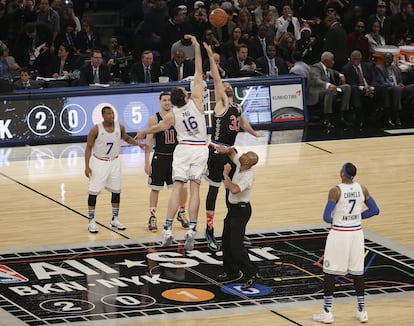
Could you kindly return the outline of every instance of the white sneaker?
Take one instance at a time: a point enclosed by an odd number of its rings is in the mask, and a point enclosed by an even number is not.
[[[186,251],[190,251],[193,250],[195,241],[195,237],[197,232],[194,230],[191,229],[186,233],[185,238],[185,242],[184,247]]]
[[[319,314],[314,314],[313,316],[313,320],[317,322],[328,324],[333,323],[334,321],[333,315],[332,312],[326,312],[324,309],[323,312]]]
[[[162,247],[166,247],[171,245],[174,239],[174,237],[171,229],[166,229],[164,228],[163,232],[163,236]]]
[[[121,223],[120,223],[119,219],[116,218],[116,219],[111,220],[110,226],[112,227],[116,227],[119,230],[124,230],[127,228]]]
[[[91,233],[98,233],[99,230],[98,229],[96,225],[96,223],[94,219],[90,219],[89,221],[88,230]]]
[[[368,314],[366,310],[361,311],[357,310],[355,318],[362,323],[364,323],[368,322]]]

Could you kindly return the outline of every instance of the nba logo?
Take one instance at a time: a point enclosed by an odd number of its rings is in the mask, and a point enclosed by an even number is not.
[[[14,270],[4,265],[0,265],[0,283],[14,283],[27,282],[28,280],[26,277],[20,274]]]

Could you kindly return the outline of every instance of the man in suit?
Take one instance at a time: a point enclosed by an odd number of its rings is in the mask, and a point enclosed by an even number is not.
[[[110,71],[107,65],[102,63],[103,58],[101,50],[94,49],[91,54],[91,62],[84,65],[80,70],[80,76],[78,84],[80,86],[86,86],[92,84],[108,84],[111,80]]]
[[[389,99],[386,86],[381,84],[378,80],[378,72],[376,69],[374,64],[370,62],[362,62],[362,53],[358,50],[354,50],[351,54],[349,63],[345,65],[342,69],[348,84],[351,86],[351,104],[357,115],[359,127],[362,128],[366,122],[367,109],[377,106],[385,107],[386,111],[389,110]]]
[[[272,44],[268,44],[266,50],[266,55],[260,57],[256,60],[256,64],[257,68],[263,75],[276,76],[279,74],[288,74],[289,72],[286,64],[283,59],[276,56],[276,46]]]
[[[390,113],[389,120],[388,124],[394,124],[398,126],[402,125],[400,117],[400,113],[402,110],[402,100],[409,99],[409,108],[413,113],[414,105],[414,84],[404,85],[402,81],[402,76],[400,68],[396,65],[393,64],[394,57],[392,53],[386,53],[384,56],[384,63],[377,66],[379,73],[379,79],[382,85],[386,85],[389,96],[391,103],[390,107],[392,111]]]
[[[141,60],[135,63],[131,66],[130,75],[130,83],[143,83],[158,82],[158,78],[161,76],[161,72],[160,65],[154,61],[153,53],[149,50],[144,50],[141,56]]]
[[[227,62],[227,68],[228,74],[230,78],[252,76],[256,75],[256,64],[253,58],[248,55],[248,48],[246,44],[241,43],[236,46],[236,56],[230,58]]]
[[[21,71],[20,75],[20,79],[16,80],[14,83],[14,88],[17,89],[38,89],[42,87],[42,86],[38,81],[30,79],[30,72],[28,68],[22,68]]]
[[[258,58],[266,55],[266,53],[267,45],[272,44],[273,44],[273,40],[271,40],[266,37],[268,32],[268,28],[266,24],[261,24],[258,28],[258,33],[253,38],[249,39],[248,44],[248,52],[250,56],[254,58]]]
[[[330,13],[325,19],[325,24],[328,29],[325,35],[323,51],[327,51],[334,54],[335,62],[334,69],[340,71],[343,66],[348,62],[347,36],[345,29],[342,26],[337,20],[336,16]]]
[[[344,115],[349,110],[349,106],[351,91],[351,87],[347,84],[345,84],[345,80],[341,74],[333,68],[335,62],[333,53],[327,51],[322,53],[320,62],[311,66],[309,77],[307,100],[307,105],[314,105],[323,100],[324,125],[328,130],[334,128],[333,115],[333,104],[335,99],[340,97],[340,122],[345,125],[349,124],[345,119]]]
[[[177,50],[174,55],[173,59],[165,63],[164,67],[164,71],[163,75],[168,76],[170,81],[180,81],[186,77],[193,76],[195,72],[195,68],[193,60],[185,60],[185,54],[183,50]]]

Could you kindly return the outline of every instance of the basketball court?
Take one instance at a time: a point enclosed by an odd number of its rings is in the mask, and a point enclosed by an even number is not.
[[[223,284],[216,280],[221,270],[221,252],[210,252],[204,239],[206,182],[202,183],[198,236],[194,250],[186,253],[183,248],[184,230],[176,219],[173,228],[175,240],[171,247],[161,248],[161,226],[164,220],[169,191],[165,189],[160,195],[158,211],[158,233],[147,231],[149,189],[144,171],[144,154],[138,147],[124,146],[121,157],[123,166],[123,191],[121,197],[120,219],[128,228],[124,231],[110,229],[110,193],[104,192],[98,197],[96,216],[99,228],[98,235],[87,232],[87,179],[84,175],[84,143],[0,148],[0,177],[2,226],[0,233],[0,325],[181,325],[250,325],[254,323],[278,325],[318,325],[311,320],[312,314],[321,311],[323,294],[321,261],[328,227],[322,220],[322,213],[330,187],[339,182],[339,170],[344,162],[351,161],[359,168],[356,180],[367,187],[381,209],[381,214],[363,222],[366,240],[366,303],[371,325],[412,325],[414,321],[414,244],[412,214],[414,175],[412,171],[414,159],[414,137],[402,131],[358,138],[316,140],[312,130],[289,130],[281,132],[266,132],[266,137],[258,139],[242,132],[237,138],[237,149],[241,152],[251,150],[258,153],[260,160],[255,169],[256,178],[252,197],[253,215],[248,225],[249,253],[263,277],[255,287],[246,291],[239,290],[243,279],[235,279]],[[354,317],[356,306],[351,279],[345,275],[336,279],[337,288],[334,303],[335,325],[359,325]],[[217,203],[215,227],[219,241],[225,214],[224,192],[221,188]]]

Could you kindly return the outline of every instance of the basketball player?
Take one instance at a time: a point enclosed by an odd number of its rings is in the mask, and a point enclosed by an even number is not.
[[[89,178],[88,193],[88,211],[89,221],[88,230],[92,233],[97,233],[98,229],[94,218],[97,195],[101,192],[104,187],[112,193],[111,203],[112,205],[112,219],[110,226],[124,231],[126,228],[119,220],[118,215],[119,211],[121,187],[121,162],[119,158],[121,139],[129,144],[138,145],[137,141],[126,133],[124,126],[115,120],[114,112],[112,108],[108,106],[104,106],[101,111],[102,112],[103,122],[95,125],[90,131],[87,137],[87,142],[85,152],[85,175]]]
[[[149,209],[150,215],[147,228],[151,231],[157,231],[157,224],[156,215],[159,193],[165,182],[168,188],[173,187],[172,174],[172,165],[173,153],[177,143],[176,130],[171,126],[168,130],[162,131],[155,134],[148,134],[146,138],[145,161],[145,173],[149,176],[148,181],[148,185],[151,189],[149,199]],[[171,109],[171,104],[170,93],[162,92],[159,97],[159,101],[162,109],[154,115],[150,117],[148,127],[158,124]],[[184,187],[181,194],[181,199],[179,209],[177,216],[178,221],[180,221],[183,228],[188,228],[189,224],[185,214],[185,205],[187,198],[187,189]],[[150,164],[150,152],[154,146],[154,154]],[[153,140],[156,140],[153,147]]]
[[[230,175],[232,168],[228,162],[223,169],[224,186],[229,190],[228,203],[228,211],[224,220],[224,224],[222,240],[223,262],[224,273],[219,275],[219,280],[224,282],[236,279],[241,276],[239,271],[242,271],[247,280],[241,287],[243,291],[252,287],[260,278],[257,272],[257,267],[250,261],[248,253],[243,243],[247,223],[251,216],[252,210],[250,200],[254,179],[254,174],[251,168],[258,163],[258,155],[254,152],[250,151],[241,155],[238,154],[233,147],[216,145],[216,150],[224,155],[228,155],[231,160],[236,166],[232,179]]]
[[[379,214],[379,209],[374,199],[370,195],[366,187],[358,183],[353,181],[357,171],[356,167],[351,163],[344,163],[340,171],[341,183],[330,189],[326,206],[323,215],[324,221],[331,224],[331,228],[328,235],[325,248],[323,265],[324,277],[324,307],[322,313],[313,315],[313,320],[322,323],[333,323],[334,320],[332,311],[333,295],[335,287],[335,277],[338,275],[352,274],[357,299],[358,307],[356,314],[356,319],[364,323],[368,321],[368,315],[365,309],[364,292],[364,235],[361,226],[361,220],[374,216]],[[362,211],[364,202],[368,209]]]
[[[205,234],[209,249],[213,251],[218,251],[219,247],[214,235],[214,214],[217,196],[223,177],[223,166],[228,163],[229,159],[227,155],[218,153],[214,148],[218,145],[233,146],[240,128],[252,135],[256,137],[264,137],[263,132],[254,130],[242,114],[242,109],[240,105],[233,102],[234,92],[231,84],[227,82],[223,83],[220,76],[217,66],[214,60],[214,54],[210,46],[205,43],[203,43],[209,57],[211,73],[214,81],[214,89],[216,104],[215,104],[212,128],[212,134],[209,146],[209,155],[207,172],[205,176],[209,183],[209,188],[206,200],[206,220],[207,224]]]
[[[187,251],[193,249],[195,240],[197,221],[200,203],[200,182],[205,170],[208,157],[206,121],[204,116],[203,97],[203,91],[204,85],[202,77],[202,67],[200,46],[195,36],[189,35],[184,37],[190,39],[195,49],[195,72],[191,96],[190,98],[184,87],[174,87],[171,92],[171,103],[175,106],[172,111],[168,113],[160,123],[145,130],[137,132],[137,139],[143,139],[147,134],[169,129],[172,125],[176,128],[178,143],[173,154],[173,189],[168,204],[166,222],[164,226],[164,231],[163,246],[169,246],[173,240],[172,227],[173,219],[177,210],[180,200],[180,194],[185,182],[189,181],[190,192],[189,207],[189,216],[190,220],[189,229],[185,237],[185,244],[184,246]]]

